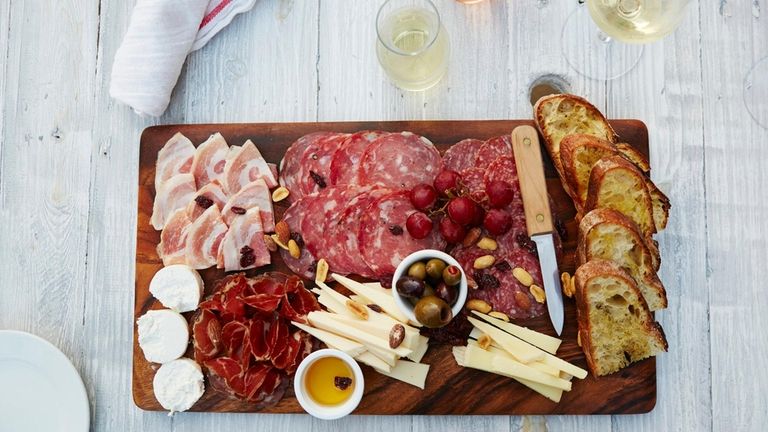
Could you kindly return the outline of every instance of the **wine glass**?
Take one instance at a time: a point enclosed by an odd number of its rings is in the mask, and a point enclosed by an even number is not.
[[[752,118],[762,127],[768,129],[768,102],[767,98],[768,92],[768,57],[765,57],[754,65],[745,77],[743,91],[743,96],[746,107]]]
[[[568,18],[561,34],[563,55],[571,67],[584,76],[599,80],[610,80],[620,77],[636,66],[644,50],[643,44],[658,40],[674,31],[682,19],[690,0],[586,0],[586,7],[583,0],[580,5]]]

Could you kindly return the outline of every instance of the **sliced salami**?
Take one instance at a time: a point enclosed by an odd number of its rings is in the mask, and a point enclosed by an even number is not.
[[[442,169],[442,159],[438,151],[432,143],[427,139],[409,132],[387,134],[379,137],[366,148],[360,163],[358,182],[362,184],[377,185],[394,188],[410,189],[418,184],[425,183],[432,184],[434,179]]]
[[[337,134],[333,132],[316,132],[300,137],[287,149],[279,167],[279,184],[290,191],[289,199],[293,202],[299,199],[304,195],[299,186],[302,176],[302,158],[306,149],[313,145],[317,145],[316,142]]]
[[[330,168],[330,181],[332,185],[349,184],[357,184],[359,163],[368,145],[381,136],[387,134],[387,132],[377,131],[361,131],[348,136],[333,155]]]
[[[280,254],[285,264],[296,274],[307,280],[314,280],[316,258],[303,243],[303,237],[300,246],[301,253],[298,259],[291,256],[288,250],[280,248]],[[283,220],[287,223],[292,233],[299,233],[301,236],[301,229],[300,225],[302,218],[306,217],[306,209],[308,204],[315,198],[311,196],[302,198],[292,204],[286,211],[283,216]]]
[[[458,142],[448,149],[443,156],[444,169],[452,170],[460,173],[467,169],[475,166],[476,157],[484,141],[470,138]]]
[[[438,233],[436,223],[431,234],[425,238],[419,240],[410,236],[405,226],[408,216],[416,211],[411,204],[408,191],[398,191],[385,195],[373,201],[363,213],[358,233],[358,246],[362,254],[363,259],[377,277],[381,279],[392,275],[397,265],[407,256],[416,251],[424,249],[444,249],[446,245],[444,240]]]
[[[463,186],[473,199],[479,202],[483,200],[487,197],[485,190],[485,185],[484,178],[486,170],[481,168],[471,167],[460,172],[461,179]]]
[[[317,192],[331,185],[330,176],[331,171],[330,167],[333,156],[349,134],[333,133],[312,142],[305,150],[301,158],[301,168],[299,172],[298,186],[304,196],[312,193]]]
[[[511,139],[509,135],[505,135],[493,138],[486,141],[480,148],[476,156],[474,165],[478,167],[485,168],[499,157],[505,155],[510,156],[512,153]]]
[[[520,195],[520,189],[516,165],[513,155],[498,156],[493,162],[489,164],[486,170],[484,180],[486,184],[487,184],[493,181],[504,181],[510,184],[515,192],[516,199],[519,199]]]

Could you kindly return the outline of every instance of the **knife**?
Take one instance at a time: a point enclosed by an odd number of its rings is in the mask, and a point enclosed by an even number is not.
[[[554,229],[545,180],[543,165],[537,131],[532,126],[518,126],[512,132],[512,147],[518,174],[528,233],[531,238],[536,244],[546,296],[546,302],[550,318],[555,330],[559,336],[562,332],[564,321],[564,309],[553,235]]]

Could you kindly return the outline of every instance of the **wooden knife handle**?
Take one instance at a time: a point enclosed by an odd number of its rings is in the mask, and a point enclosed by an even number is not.
[[[540,148],[537,131],[532,126],[518,126],[512,132],[512,140],[513,152],[517,169],[524,207],[528,234],[532,235],[553,232],[554,228],[549,203]]]

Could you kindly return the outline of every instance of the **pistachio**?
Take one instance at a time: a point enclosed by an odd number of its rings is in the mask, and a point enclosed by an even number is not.
[[[483,237],[478,241],[477,246],[481,249],[495,251],[498,247],[497,243],[494,239],[487,237]]]
[[[485,269],[491,267],[495,263],[495,259],[493,255],[486,255],[479,257],[475,260],[473,265],[474,269]]]
[[[531,286],[534,282],[532,276],[524,269],[519,267],[513,268],[513,276],[523,285],[527,287]]]
[[[466,306],[468,309],[477,311],[483,313],[487,313],[491,311],[491,305],[486,302],[482,300],[478,299],[472,299],[466,302]]]
[[[486,350],[490,347],[492,340],[490,336],[484,333],[477,340],[477,342],[478,346],[484,350]]]
[[[290,239],[288,243],[288,249],[291,256],[295,259],[299,259],[301,255],[301,252],[299,247],[296,241],[292,239]]]
[[[270,235],[266,235],[262,236],[264,237],[264,241],[267,248],[270,252],[276,252],[278,247],[277,245]]]
[[[499,319],[506,322],[510,322],[510,318],[505,314],[501,312],[497,311],[491,311],[488,315],[494,318]]]
[[[538,303],[544,303],[546,299],[545,291],[540,287],[538,285],[532,284],[529,288],[530,291],[533,296]]]
[[[389,347],[393,349],[399,347],[402,343],[404,339],[405,335],[405,327],[401,324],[395,324],[390,331],[389,336]]]
[[[348,309],[352,312],[359,318],[363,320],[367,320],[369,316],[366,306],[362,304],[352,300],[347,300],[345,304]]]
[[[291,234],[290,229],[287,223],[283,219],[275,224],[275,232],[277,236],[281,243],[287,244],[291,238]]]
[[[462,242],[463,247],[468,247],[476,243],[480,237],[482,233],[480,227],[474,227],[468,231]]]
[[[282,186],[281,186],[277,188],[272,192],[272,201],[274,202],[278,202],[288,197],[289,193],[290,193],[288,189]]]
[[[329,266],[327,262],[323,257],[317,262],[317,266],[315,280],[317,282],[324,282],[326,281],[329,269]]]

